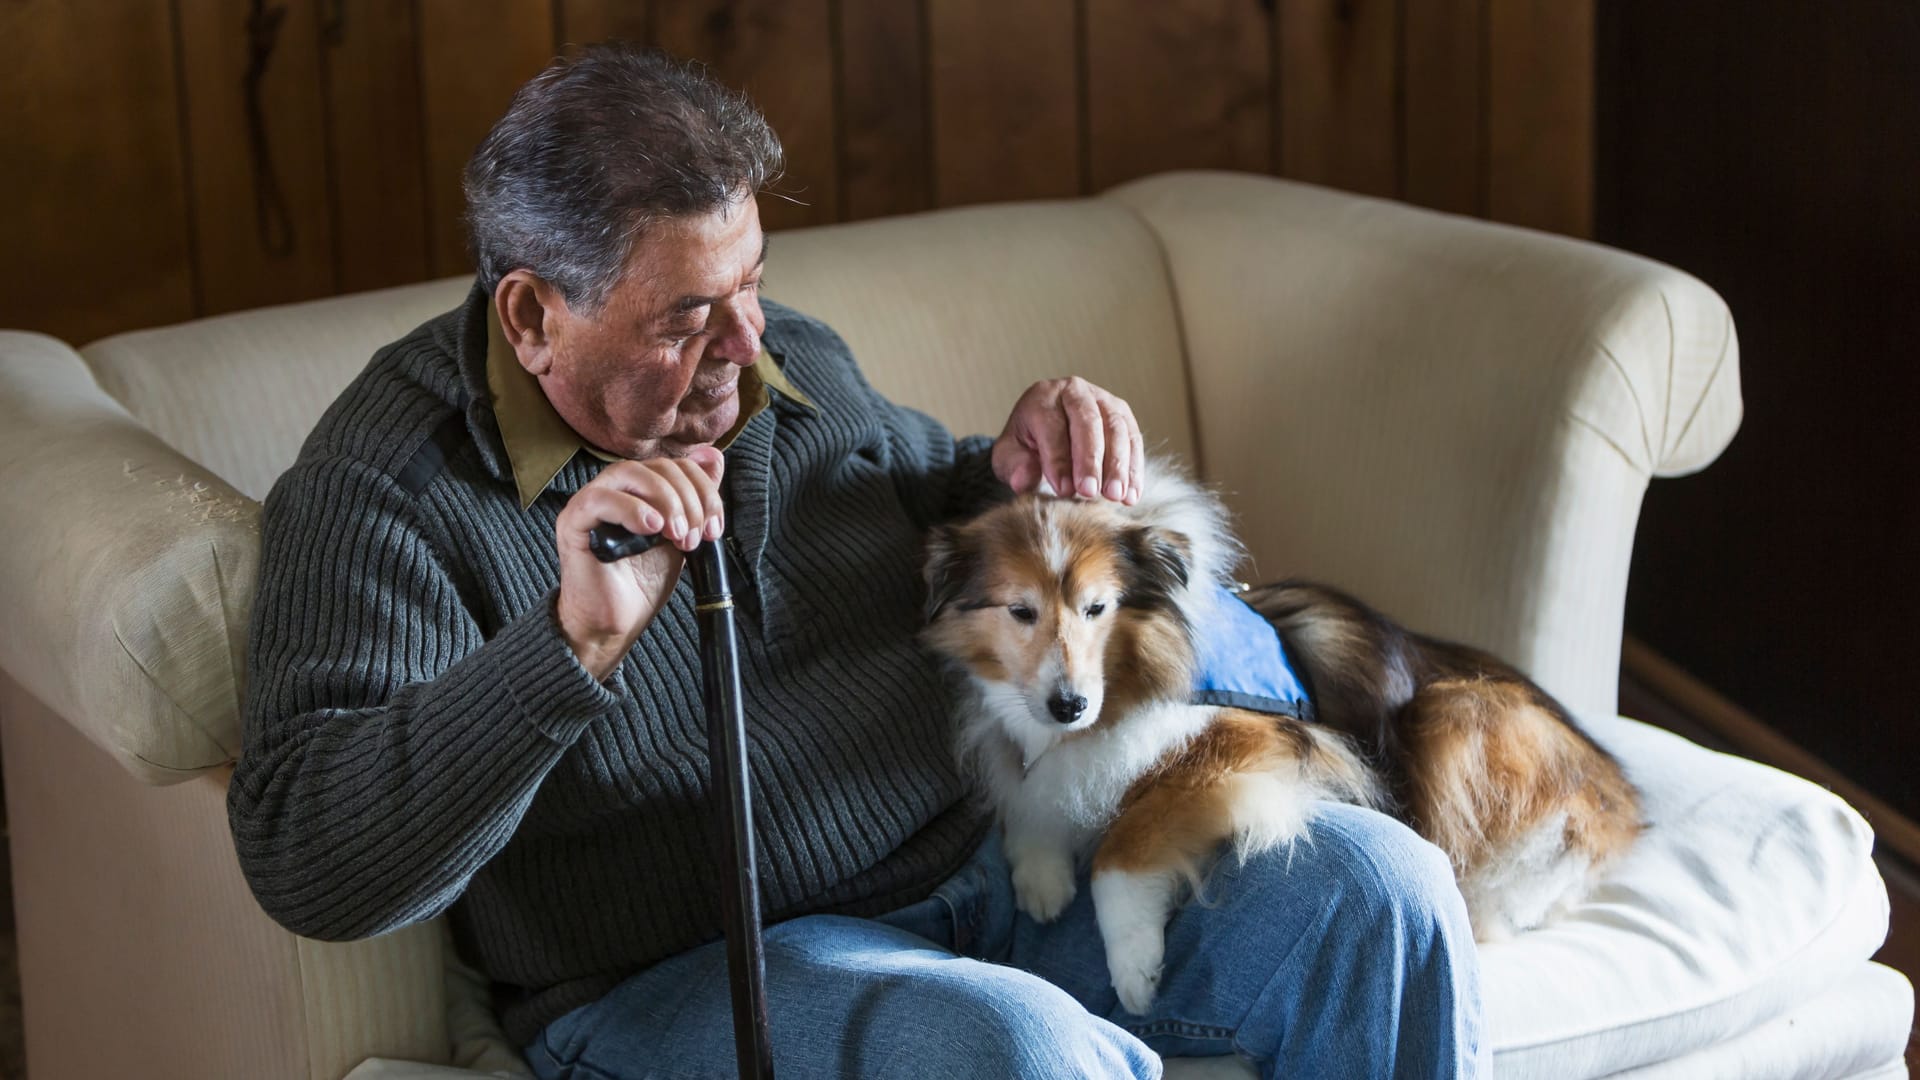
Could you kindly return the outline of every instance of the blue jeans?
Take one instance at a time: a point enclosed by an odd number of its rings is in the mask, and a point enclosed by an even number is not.
[[[1454,1077],[1486,1074],[1476,957],[1464,906],[1444,856],[1404,826],[1370,810],[1327,804],[1299,845],[1238,865],[1229,855],[1218,862],[1200,900],[1185,904],[1168,923],[1165,969],[1149,1015],[1131,1015],[1115,999],[1086,881],[1059,920],[1043,926],[1016,912],[1007,864],[993,839],[928,899],[873,920],[811,915],[769,927],[765,934],[768,1003],[776,1070],[783,1078],[1066,1077],[1159,1077],[1161,1056],[1241,1055],[1268,1077]],[[666,960],[547,1026],[526,1049],[541,1080],[730,1077],[735,1069],[724,945],[716,942]]]

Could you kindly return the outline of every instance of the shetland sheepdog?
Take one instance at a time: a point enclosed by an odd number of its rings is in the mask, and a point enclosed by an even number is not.
[[[1276,629],[1309,694],[1312,720],[1193,701],[1197,634],[1243,555],[1221,503],[1164,463],[1154,462],[1137,506],[1025,495],[960,525],[937,528],[929,540],[926,644],[959,675],[958,753],[1001,825],[1018,906],[1041,923],[1056,918],[1075,895],[1075,866],[1091,854],[1091,892],[1114,986],[1124,1007],[1144,1014],[1155,994],[1163,960],[1165,923],[1224,848],[1245,859],[1301,838],[1319,800],[1347,801],[1394,813],[1450,858],[1478,940],[1497,940],[1538,925],[1577,902],[1641,829],[1637,793],[1612,757],[1586,737],[1552,697],[1512,667],[1480,651],[1419,636],[1333,588],[1292,581],[1252,589],[1241,598]]]

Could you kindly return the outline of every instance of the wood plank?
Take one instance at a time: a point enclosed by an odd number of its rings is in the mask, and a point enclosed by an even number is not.
[[[0,39],[10,42],[8,63],[0,66],[0,136],[9,150],[0,154],[0,206],[8,206],[7,258],[0,260],[0,327],[43,331],[78,344],[117,331],[191,318],[194,306],[190,232],[172,24],[165,4],[125,5],[97,0],[30,0],[0,5]]]
[[[829,223],[838,218],[838,154],[835,136],[833,51],[827,0],[686,0],[655,10],[654,44],[672,53],[704,62],[721,81],[744,92],[757,104],[783,142],[787,173],[759,200],[763,223],[768,230]]]
[[[1091,185],[1095,191],[1150,173],[1179,168],[1213,168],[1268,172],[1272,169],[1271,63],[1272,17],[1261,5],[1240,0],[1176,0],[1144,6],[1124,0],[1089,0],[1086,24],[1087,92]]]
[[[1400,20],[1397,0],[1279,0],[1278,34],[1279,170],[1283,176],[1366,194],[1393,196],[1399,192],[1400,117],[1398,92]]]
[[[1488,30],[1487,213],[1494,220],[1584,237],[1592,236],[1593,190],[1595,16],[1593,0],[1489,0]]]
[[[290,0],[270,4],[244,0],[202,0],[177,6],[186,104],[186,126],[201,314],[211,314],[328,295],[336,289],[323,131],[325,127],[319,64],[317,0]],[[248,28],[257,18],[264,28],[255,38]],[[257,65],[257,82],[248,72]]]
[[[931,206],[925,27],[920,6],[895,0],[840,0],[838,37],[840,61],[840,218],[853,220],[919,211]]]
[[[1081,129],[1077,99],[1080,86],[1075,12],[1072,0],[927,0],[934,203],[943,206],[1000,200],[1075,196],[1083,191],[1080,163]]]
[[[1611,204],[1598,239],[1695,274],[1726,298],[1735,314],[1744,411],[1741,434],[1700,481],[1652,484],[1637,524],[1627,606],[1629,626],[1701,678],[1917,821],[1920,814],[1920,736],[1912,682],[1898,658],[1920,651],[1920,577],[1910,567],[1920,542],[1920,465],[1911,434],[1920,427],[1920,370],[1912,356],[1920,331],[1920,200],[1914,197],[1920,166],[1920,7],[1907,0],[1816,6],[1783,0],[1733,6],[1640,0],[1606,4],[1599,90],[1609,128],[1596,171]]]
[[[428,205],[421,159],[423,141],[418,28],[413,7],[376,0],[338,0],[337,6],[323,5],[320,33],[336,271],[339,292],[354,292],[427,279],[431,275],[428,252]]]
[[[465,207],[460,178],[469,158],[495,122],[503,115],[515,90],[540,71],[555,54],[553,9],[545,0],[419,0],[421,71],[430,272],[438,277],[471,271],[462,216]]]
[[[560,45],[569,47],[611,41],[619,41],[645,45],[649,42],[649,4],[642,0],[559,0],[558,11]]]
[[[1457,214],[1484,214],[1483,166],[1485,159],[1484,49],[1486,0],[1423,0],[1403,7],[1403,93],[1404,125],[1402,198],[1414,203]]]

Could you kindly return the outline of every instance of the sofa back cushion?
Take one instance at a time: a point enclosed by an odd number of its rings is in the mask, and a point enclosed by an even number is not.
[[[171,327],[134,331],[109,337],[80,349],[102,387],[164,440],[253,499],[263,499],[275,479],[291,465],[301,445],[325,409],[378,349],[430,318],[457,306],[470,284],[469,278],[457,278],[213,317]]]
[[[1018,393],[1041,375],[1082,374],[1130,399],[1149,438],[1185,455],[1193,446],[1175,308],[1156,240],[1128,209],[1087,200],[975,208],[776,234],[771,241],[766,295],[826,321],[848,340],[872,382],[886,394],[939,417],[958,433],[997,432]],[[210,318],[182,325],[115,335],[80,350],[103,387],[166,441],[255,499],[262,499],[329,403],[380,346],[459,303],[471,279],[458,278]]]
[[[1158,241],[1131,210],[1099,199],[977,207],[776,234],[770,243],[766,295],[823,320],[846,339],[871,382],[888,397],[936,416],[957,434],[998,433],[1018,395],[1038,378],[1078,374],[1126,398],[1135,410],[1148,444],[1190,458],[1195,442],[1180,332],[1172,289]]]
[[[240,747],[241,660],[258,553],[256,504],[293,460],[314,422],[377,348],[460,302],[469,283],[463,278],[241,313],[107,338],[82,351],[86,367],[117,403],[102,397],[72,353],[50,339],[38,342],[67,367],[57,388],[42,365],[22,362],[20,375],[52,402],[65,386],[88,410],[51,441],[25,431],[22,443],[75,454],[117,542],[96,553],[97,632],[75,653],[101,661],[85,675],[44,655],[72,643],[57,634],[38,635],[48,650],[0,650],[9,664],[74,674],[32,687],[141,778],[162,784],[226,762]],[[782,234],[773,239],[769,295],[838,327],[879,389],[941,417],[958,432],[997,431],[1019,392],[1040,376],[1081,373],[1131,399],[1150,438],[1183,455],[1193,447],[1174,302],[1157,241],[1132,212],[1109,202],[1080,201],[972,209]],[[74,521],[55,515],[31,545],[44,550]],[[45,623],[62,623],[63,600],[49,594]]]

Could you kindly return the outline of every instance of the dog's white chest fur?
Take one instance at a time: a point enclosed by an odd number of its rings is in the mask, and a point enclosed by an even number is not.
[[[1005,846],[1019,908],[1043,923],[1057,917],[1076,895],[1075,867],[1114,818],[1127,791],[1142,774],[1205,728],[1215,709],[1173,702],[1133,711],[1120,723],[1088,729],[1074,737],[1028,743],[1013,733],[1032,729],[995,714],[993,690],[974,684],[975,694],[962,716],[961,739],[967,757],[976,763],[984,792],[1004,828]]]
[[[985,765],[986,794],[1003,821],[1026,828],[1066,829],[1095,836],[1110,823],[1127,791],[1142,774],[1204,730],[1216,711],[1213,707],[1172,701],[1132,711],[1122,721],[1036,745],[1024,744],[1008,731],[1032,727],[1000,723],[985,700],[964,719],[964,740],[981,750],[976,759]]]

